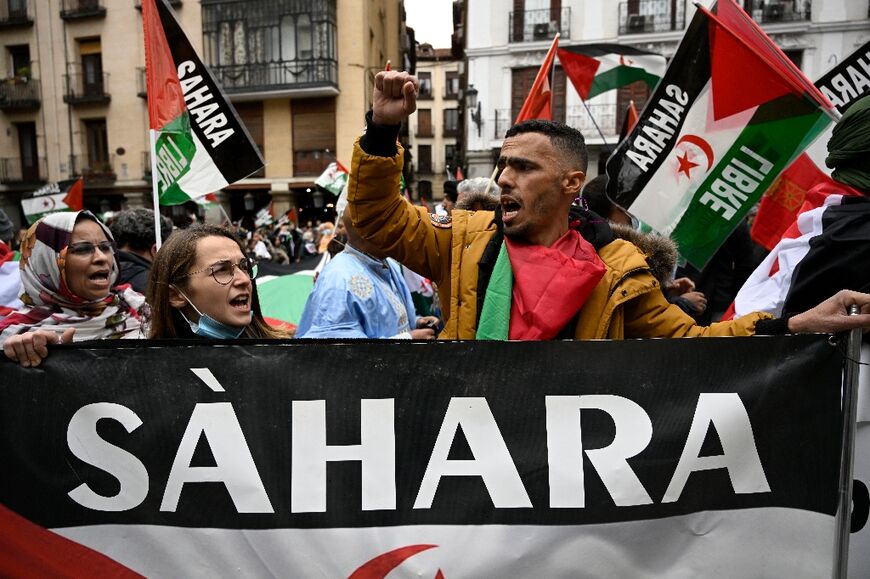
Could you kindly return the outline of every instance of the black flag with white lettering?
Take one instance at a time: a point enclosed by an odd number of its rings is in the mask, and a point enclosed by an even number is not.
[[[264,165],[263,158],[229,100],[224,95],[212,74],[199,58],[180,26],[167,0],[142,0],[142,6],[145,41],[147,90],[154,173],[154,185],[161,205],[176,205],[217,191],[260,170]]]
[[[434,343],[200,343],[102,342],[53,348],[39,369],[0,361],[0,463],[0,503],[32,522],[100,552],[146,576],[222,575],[231,570],[259,576],[277,568],[286,576],[307,577],[371,577],[372,562],[384,556],[412,576],[476,577],[575,576],[578,568],[590,576],[687,576],[700,569],[728,569],[732,576],[826,576],[831,562],[841,440],[839,390],[841,354],[824,336],[773,337],[612,342]],[[19,528],[0,517],[0,542],[18,539]],[[9,550],[0,545],[0,573]]]

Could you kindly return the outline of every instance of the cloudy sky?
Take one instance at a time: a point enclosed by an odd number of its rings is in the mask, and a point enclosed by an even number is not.
[[[407,17],[407,24],[415,30],[416,40],[421,43],[428,42],[436,48],[449,48],[452,29],[452,0],[405,0],[405,6]]]

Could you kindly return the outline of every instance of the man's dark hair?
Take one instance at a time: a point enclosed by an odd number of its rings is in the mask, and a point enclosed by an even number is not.
[[[444,196],[448,199],[455,204],[458,198],[458,192],[457,188],[458,182],[454,180],[449,180],[444,182],[443,187]]]
[[[588,157],[584,138],[581,132],[560,122],[535,119],[521,122],[511,127],[505,134],[505,139],[524,133],[540,133],[546,135],[557,149],[564,154],[576,169],[586,172],[588,167]]]
[[[586,203],[589,210],[606,219],[610,214],[614,206],[614,204],[607,194],[606,187],[608,178],[605,174],[601,174],[587,182],[583,188],[581,196]]]
[[[115,215],[111,225],[110,230],[119,249],[129,246],[132,250],[147,251],[155,244],[154,214],[152,209],[136,208],[122,211]],[[172,231],[172,223],[166,216],[161,216],[161,235],[164,242]]]

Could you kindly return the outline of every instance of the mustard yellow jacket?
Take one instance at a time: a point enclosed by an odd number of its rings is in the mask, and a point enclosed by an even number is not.
[[[424,208],[413,206],[399,194],[400,175],[403,164],[403,150],[400,145],[395,157],[380,157],[364,153],[357,140],[354,149],[348,192],[348,209],[354,226],[362,236],[404,265],[438,284],[445,324],[441,339],[474,339],[477,325],[478,264],[488,243],[497,232],[493,212],[453,210],[451,222],[432,216]],[[707,327],[699,326],[678,307],[668,303],[641,250],[627,241],[617,239],[599,249],[599,255],[606,266],[606,273],[581,309],[574,332],[576,339],[608,339],[699,336],[752,336],[757,320],[771,318],[768,314],[752,314],[731,322],[720,322]]]

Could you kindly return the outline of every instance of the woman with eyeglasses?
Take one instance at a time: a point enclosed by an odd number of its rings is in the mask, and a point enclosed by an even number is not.
[[[88,211],[52,213],[40,219],[28,231],[22,243],[20,265],[22,289],[20,297],[26,308],[0,319],[0,343],[6,356],[25,367],[38,366],[47,355],[46,345],[98,339],[129,338],[142,338],[142,326],[147,318],[148,310],[144,298],[127,285],[115,287],[119,272],[115,258],[114,240],[108,228]]]
[[[262,316],[255,288],[256,266],[254,261],[246,257],[242,245],[230,230],[210,225],[195,225],[187,229],[176,231],[157,253],[152,268],[146,294],[152,309],[149,338],[156,339],[192,338],[198,337],[215,339],[250,338],[290,338],[289,334],[268,325]]]

